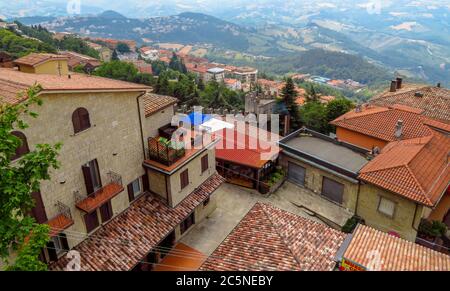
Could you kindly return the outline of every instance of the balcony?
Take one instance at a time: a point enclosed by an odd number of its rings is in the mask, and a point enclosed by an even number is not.
[[[148,140],[148,154],[150,159],[159,163],[166,166],[171,166],[183,157],[184,157],[186,152],[185,147],[185,142],[173,142],[163,137],[159,137],[155,138],[151,137]]]
[[[91,213],[92,212],[110,200],[124,190],[122,182],[122,177],[118,174],[111,171],[107,173],[107,184],[98,190],[90,194],[86,195],[81,195],[78,191],[74,193],[76,203],[76,207],[83,211],[87,213]]]
[[[52,237],[57,236],[62,230],[66,229],[74,224],[74,222],[72,218],[70,208],[66,205],[58,201],[57,202],[55,206],[58,208],[58,214],[51,219],[46,223],[50,226],[50,234],[49,232],[50,237]]]

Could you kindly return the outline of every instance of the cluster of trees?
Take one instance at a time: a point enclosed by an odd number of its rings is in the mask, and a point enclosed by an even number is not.
[[[65,36],[61,39],[53,39],[53,33],[50,32],[45,28],[40,25],[34,26],[28,26],[24,25],[19,22],[16,22],[20,31],[25,35],[39,40],[48,46],[52,48],[52,51],[61,50],[66,50],[75,52],[93,57],[99,59],[99,53],[94,49],[88,46],[86,42],[80,38],[73,36]]]
[[[301,107],[296,104],[297,94],[294,83],[291,78],[288,78],[285,85],[282,90],[279,102],[282,106],[277,106],[279,114],[289,114],[291,126],[291,130],[295,130],[303,126],[305,126],[313,130],[326,134],[335,131],[335,128],[328,123],[349,111],[355,106],[352,101],[342,96],[340,96],[326,104],[321,103],[319,99],[320,94],[314,85],[310,85],[306,87],[306,103]]]
[[[15,58],[19,58],[34,52],[56,53],[56,48],[46,43],[33,39],[29,39],[21,37],[14,33],[8,30],[4,29],[0,29],[0,50],[8,52],[11,56]]]
[[[28,99],[18,105],[0,104],[0,146],[1,150],[0,159],[0,239],[0,260],[6,263],[6,270],[37,271],[47,270],[47,266],[38,259],[42,248],[46,246],[49,240],[49,226],[45,224],[38,224],[30,214],[35,202],[31,194],[39,189],[41,181],[50,179],[49,170],[59,168],[57,157],[62,144],[37,144],[35,149],[24,155],[16,163],[11,162],[16,153],[16,149],[21,145],[22,141],[12,131],[17,130],[22,130],[28,126],[23,117],[27,115],[33,117],[37,117],[36,113],[30,111],[30,106],[43,103],[36,97],[41,89],[38,85],[27,90]],[[12,250],[18,255],[11,259]]]
[[[154,84],[154,79],[152,75],[144,73],[140,73],[136,67],[131,63],[114,60],[109,62],[105,62],[93,72],[93,75],[114,79],[148,85],[150,86]]]

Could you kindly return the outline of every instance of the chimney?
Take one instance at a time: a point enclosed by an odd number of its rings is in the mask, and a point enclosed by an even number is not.
[[[403,122],[402,120],[398,120],[396,125],[395,132],[395,136],[397,139],[401,139],[401,137],[403,133]]]
[[[362,105],[361,104],[357,104],[355,108],[355,112],[358,113],[360,113],[362,110]]]
[[[441,83],[437,83],[437,87],[440,88],[441,87]]]
[[[391,81],[390,92],[396,92],[397,86],[397,81],[395,80],[393,80]]]
[[[397,90],[402,88],[402,83],[403,79],[399,77],[397,77],[396,80],[397,84],[396,88]]]

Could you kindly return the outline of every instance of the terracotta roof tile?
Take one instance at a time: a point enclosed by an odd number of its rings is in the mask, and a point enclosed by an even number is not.
[[[56,91],[95,91],[99,92],[106,91],[146,91],[152,88],[143,85],[105,78],[75,73],[71,73],[70,76],[64,76],[44,74],[34,74],[21,72],[17,70],[4,68],[0,68],[0,96],[5,99],[1,101],[11,104],[16,104],[23,100],[15,95],[22,92],[27,88],[37,83],[41,85],[43,89],[43,93],[48,93]]]
[[[443,122],[450,123],[450,89],[420,85],[406,85],[404,89],[396,92],[385,92],[369,101],[372,104],[382,106],[388,106],[396,104],[399,104],[421,109],[423,110],[422,114],[431,118],[443,121]],[[419,92],[424,96],[420,97],[416,96],[416,92]]]
[[[165,108],[175,104],[178,102],[178,99],[173,97],[155,94],[149,93],[145,94],[142,99],[143,100],[145,117],[147,117]]]
[[[450,152],[450,138],[447,134],[432,130],[430,136],[395,142],[388,144],[377,157],[366,165],[360,172],[359,178],[363,180],[428,206],[434,206],[440,199],[442,194],[446,189],[450,181],[450,173],[448,159],[448,155]]]
[[[264,203],[256,203],[253,207],[224,241],[203,264],[200,270],[226,271],[253,271],[324,270],[332,270],[335,264],[334,257],[337,251],[344,240],[345,234],[329,227],[312,221]]]
[[[402,139],[407,139],[427,136],[431,134],[429,127],[423,124],[430,119],[420,115],[414,109],[402,107],[391,108],[374,106],[364,107],[360,113],[353,110],[345,114],[330,123],[336,126],[344,128],[386,141],[396,141],[395,131],[398,120],[402,120],[404,125]]]
[[[349,245],[345,251],[343,257],[366,268],[382,271],[450,271],[450,256],[444,254],[397,237],[388,234],[360,224],[356,229]],[[370,259],[374,258],[374,252],[378,252],[380,261],[378,266],[376,262],[371,263]]]
[[[240,133],[240,131],[236,129],[225,129],[216,132],[215,135],[222,138],[216,146],[216,159],[223,160],[255,168],[260,168],[270,160],[272,160],[277,157],[280,151],[279,147],[274,143],[278,140],[270,141],[265,141],[248,133],[248,129],[246,129],[246,133]],[[258,129],[257,135],[269,136],[262,133],[262,129]]]
[[[87,238],[73,249],[79,252],[81,256],[81,270],[88,271],[126,271],[132,269],[150,250],[156,246],[201,203],[205,200],[223,183],[224,179],[219,174],[214,174],[174,208],[167,206],[161,199],[149,193],[141,197],[126,210]],[[49,266],[50,270],[65,270],[68,260],[65,256]]]
[[[31,53],[31,54],[15,60],[14,62],[15,64],[31,66],[35,66],[48,61],[55,60],[68,60],[68,57],[63,55],[52,54],[40,53]]]

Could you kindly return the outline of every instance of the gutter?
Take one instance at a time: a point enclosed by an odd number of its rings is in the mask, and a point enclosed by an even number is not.
[[[141,139],[142,147],[144,158],[145,160],[146,155],[144,139],[143,127],[142,122],[141,109],[139,101],[140,98],[144,96],[147,92],[145,92],[140,95],[136,97],[137,106],[138,110],[139,123],[140,129]]]

